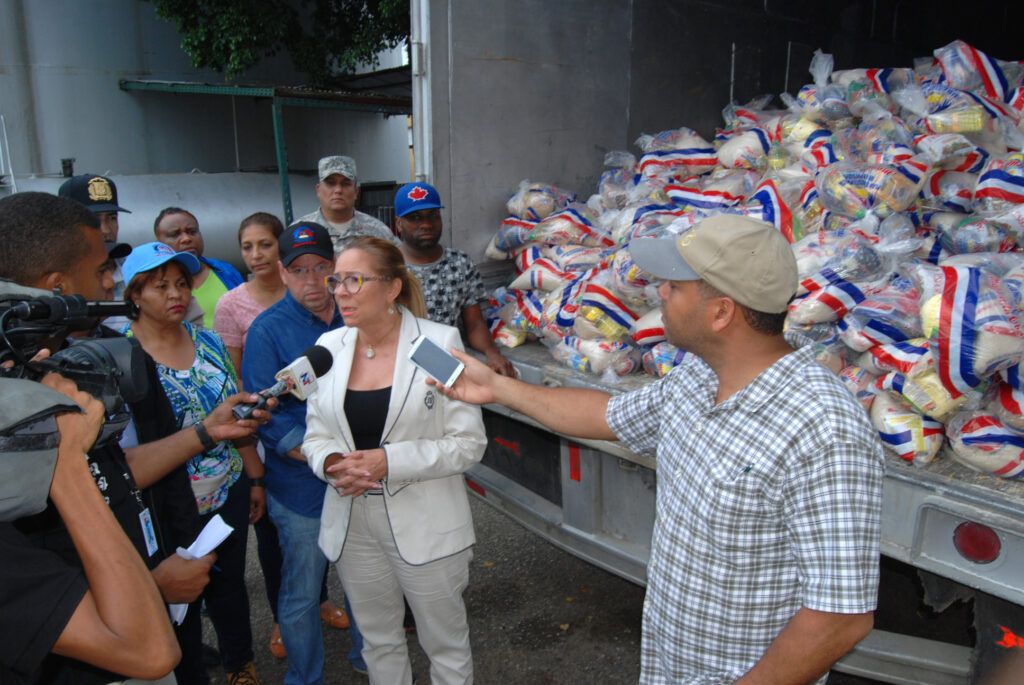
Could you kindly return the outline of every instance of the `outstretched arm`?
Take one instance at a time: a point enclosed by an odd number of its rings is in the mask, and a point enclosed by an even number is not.
[[[89,588],[53,647],[54,652],[130,677],[156,679],[170,672],[180,658],[180,652],[164,605],[151,575],[104,501],[89,471],[85,455],[94,442],[103,420],[103,408],[97,400],[78,390],[73,382],[51,373],[43,383],[66,394],[86,410],[86,414],[64,414],[57,418],[61,439],[50,495],[64,522],[82,562]]]
[[[562,434],[581,438],[618,440],[605,418],[610,394],[595,390],[576,388],[554,388],[526,383],[511,377],[501,376],[474,358],[454,348],[450,353],[465,364],[466,368],[452,387],[447,389],[433,379],[427,381],[450,398],[474,404],[498,403],[525,415]]]

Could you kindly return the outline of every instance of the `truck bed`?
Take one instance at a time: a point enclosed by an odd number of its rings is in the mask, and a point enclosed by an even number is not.
[[[1016,603],[1024,604],[1024,585],[1019,569],[1024,568],[1024,481],[1003,479],[971,470],[952,459],[951,454],[944,453],[928,466],[914,466],[887,452],[881,552],[886,555]],[[586,387],[617,394],[642,387],[654,379],[640,373],[606,382],[601,378],[573,370],[555,361],[544,346],[534,343],[503,351],[527,382],[549,386]],[[988,525],[999,533],[1003,553],[991,564],[977,564],[962,557],[952,544],[953,530],[966,520]],[[642,562],[646,561],[651,521],[623,524],[627,528],[638,526],[648,529],[647,539],[630,539],[631,535],[609,535],[607,530],[574,529],[565,538],[560,531],[538,531],[567,549],[574,550],[576,532],[599,543],[608,535],[611,546],[625,545],[627,555],[639,545],[645,549]],[[616,442],[581,440],[562,435],[563,451],[580,448],[610,455],[614,459],[656,472],[656,459],[634,454]],[[492,495],[518,489],[512,481],[483,468],[476,474],[489,484]],[[615,559],[598,558],[592,560],[613,571],[642,583],[635,568],[618,567]],[[490,411],[541,430],[543,426],[502,406],[487,406]],[[602,479],[606,489],[586,494],[602,502],[620,500],[619,493],[607,492],[607,466]],[[557,501],[549,513],[547,527],[566,525],[559,510],[567,505]],[[532,502],[519,502],[525,510],[516,518],[529,518],[528,508],[544,509],[538,499]],[[606,526],[609,516],[590,516]],[[563,453],[563,469],[568,464]]]

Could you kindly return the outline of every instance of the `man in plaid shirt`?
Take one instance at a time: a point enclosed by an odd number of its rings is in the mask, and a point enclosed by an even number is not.
[[[790,246],[774,227],[743,217],[719,214],[676,238],[634,240],[629,249],[639,267],[665,281],[658,287],[668,341],[694,354],[666,377],[639,390],[614,397],[589,389],[537,387],[496,375],[471,358],[458,354],[468,367],[447,395],[474,403],[500,402],[564,434],[600,439],[618,439],[635,452],[658,456],[657,510],[648,573],[641,654],[641,682],[701,685],[823,682],[829,668],[871,630],[877,594],[883,459],[881,445],[863,410],[835,376],[815,362],[812,349],[782,332],[787,306],[797,290],[797,268]]]

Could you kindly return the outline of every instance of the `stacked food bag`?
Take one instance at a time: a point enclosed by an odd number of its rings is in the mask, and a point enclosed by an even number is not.
[[[817,51],[809,69],[814,82],[781,99],[786,109],[770,109],[771,96],[724,108],[724,124],[711,142],[687,127],[639,137],[639,157],[624,151],[608,154],[597,192],[581,203],[573,192],[525,180],[507,204],[509,214],[487,248],[490,258],[514,260],[518,277],[493,294],[488,316],[496,341],[510,347],[535,337],[570,367],[610,378],[639,370],[663,377],[688,354],[666,342],[655,284],[629,257],[632,240],[681,233],[712,213],[737,213],[772,223],[791,242],[800,271],[800,289],[788,312],[787,328],[813,341],[819,361],[835,371],[868,411],[886,445],[909,462],[928,464],[947,440],[956,459],[976,469],[1007,477],[1024,476],[1024,177],[1024,64],[998,60],[957,40],[910,68],[833,70],[831,57]]]

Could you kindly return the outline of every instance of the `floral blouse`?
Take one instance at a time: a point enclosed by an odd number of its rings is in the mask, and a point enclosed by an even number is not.
[[[179,429],[190,426],[203,419],[218,405],[229,396],[237,392],[237,376],[223,341],[214,331],[196,328],[187,322],[182,322],[195,345],[195,357],[190,369],[180,370],[157,363],[158,375],[174,411]],[[210,513],[220,508],[227,499],[229,489],[238,479],[243,467],[242,457],[230,441],[221,441],[214,450],[198,453],[185,464],[200,514]],[[132,337],[131,327],[125,327],[124,334]]]

